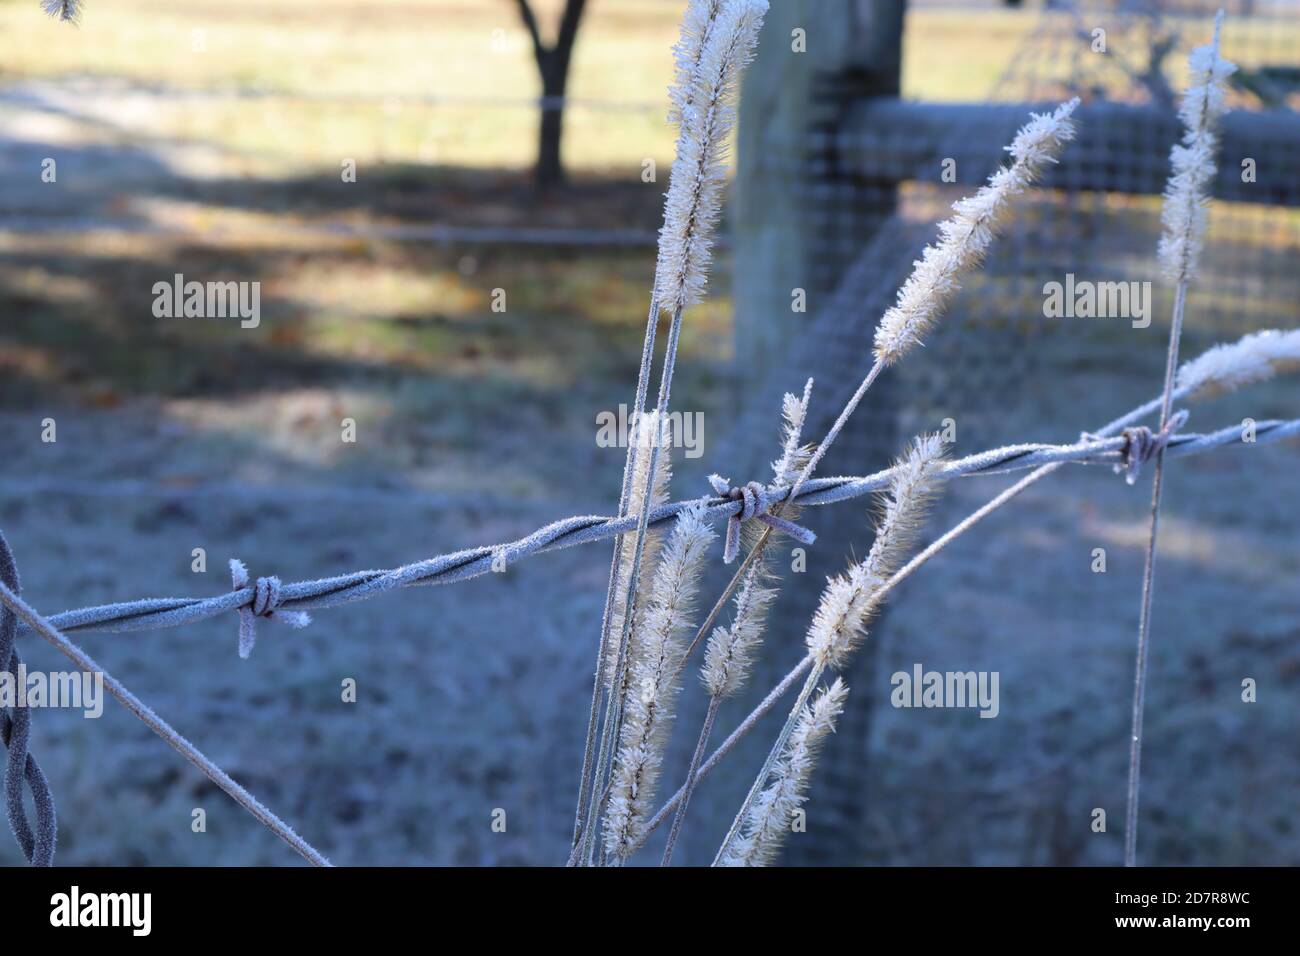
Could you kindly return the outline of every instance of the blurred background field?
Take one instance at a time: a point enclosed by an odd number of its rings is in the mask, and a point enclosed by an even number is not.
[[[565,513],[607,513],[615,503],[623,452],[595,446],[595,415],[631,400],[673,133],[664,116],[680,2],[592,0],[577,43],[565,119],[566,185],[540,195],[533,186],[538,84],[526,33],[506,0],[232,0],[215,5],[93,0],[79,29],[49,22],[34,0],[0,1],[0,523],[16,552],[27,596],[44,613],[146,595],[204,595],[228,589],[227,557],[287,580],[399,564],[464,546],[508,539]],[[235,657],[235,617],[181,630],[82,637],[92,654],[335,861],[346,864],[553,864],[562,857],[570,823],[608,552],[601,546],[539,558],[499,576],[325,612],[304,632],[264,623],[251,661]],[[1044,482],[905,586],[874,645],[881,681],[860,691],[883,701],[892,669],[1000,669],[1003,719],[881,708],[866,740],[836,739],[826,759],[866,768],[861,863],[1118,863],[1131,662],[1146,494],[1098,470],[1075,469]],[[1227,451],[1180,463],[1169,479],[1148,724],[1145,845],[1155,863],[1297,863],[1295,721],[1300,715],[1300,510],[1294,505],[1300,452],[1294,445]],[[64,864],[291,864],[295,857],[110,701],[102,721],[49,710],[35,714],[33,744],[59,800]],[[933,397],[967,353],[987,346],[997,422],[961,438],[960,454],[978,450],[973,438],[1069,440],[1155,394],[1162,368],[1167,305],[1141,337],[1089,325],[1024,344],[1018,323],[1041,306],[1022,281],[1034,243],[1020,236],[1007,269],[972,282],[972,303],[1001,303],[982,339],[964,322],[901,378]],[[983,102],[1046,22],[1039,8],[923,5],[909,9],[901,64],[904,98]],[[742,415],[730,242],[723,242],[707,303],[690,313],[674,388],[676,407],[705,413],[704,459],[686,463],[675,497],[704,494],[703,472],[739,473],[718,456]],[[152,318],[152,284],[173,276],[262,282],[261,327]],[[1259,287],[1249,301],[1203,292],[1188,351],[1298,312],[1290,287]],[[1214,233],[1228,273],[1236,253],[1293,263],[1296,211],[1267,208],[1248,231]],[[687,836],[685,862],[703,862],[755,763],[739,760],[701,793],[699,830]],[[1297,414],[1294,383],[1281,382],[1193,410],[1196,427]],[[1141,256],[1154,248],[1154,197],[1125,198],[1106,208]],[[936,533],[1003,485],[985,478],[954,487],[929,531]],[[1231,27],[1233,43],[1300,50],[1300,34],[1246,21]],[[945,205],[923,185],[905,192],[902,218],[920,235]],[[933,399],[905,409],[906,427],[929,427],[959,409]],[[858,554],[870,544],[864,508],[810,517],[813,524],[859,522]],[[776,406],[767,432],[748,433],[760,462],[776,449]],[[59,669],[59,656],[28,639],[28,665]],[[801,633],[773,635],[773,657],[791,661]],[[1240,677],[1260,679],[1260,704],[1239,704]],[[1110,835],[1086,830],[1094,806],[1109,808]],[[1095,546],[1110,550],[1108,574],[1085,573]],[[58,157],[58,185],[39,182],[41,160]],[[340,704],[339,682],[356,678],[360,702]],[[357,420],[358,443],[339,443],[341,418]],[[208,834],[190,833],[193,807],[208,810]],[[44,417],[58,420],[58,443],[39,442]],[[193,547],[208,551],[207,574],[190,572]],[[489,830],[494,807],[508,810],[507,834]],[[883,463],[847,459],[836,470],[866,472]],[[0,863],[18,863],[17,848],[0,840]],[[561,4],[545,0],[538,18],[551,25]],[[788,586],[815,601],[819,579]],[[340,181],[343,161],[356,161],[356,183]],[[993,375],[1001,356],[1024,376]],[[1177,89],[1182,60],[1166,63]]]

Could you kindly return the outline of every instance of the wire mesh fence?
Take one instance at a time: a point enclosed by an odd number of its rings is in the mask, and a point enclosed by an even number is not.
[[[1173,113],[1189,46],[1200,43],[1219,3],[1048,3],[984,101],[970,105],[853,101],[852,78],[820,77],[820,112],[810,115],[811,135],[769,138],[756,162],[770,167],[775,181],[788,182],[801,223],[809,314],[778,359],[761,369],[759,399],[745,401],[722,460],[763,467],[751,441],[785,391],[812,375],[823,389],[812,419],[823,430],[869,359],[873,326],[948,207],[992,171],[1025,109],[1081,96],[1080,137],[1041,190],[1023,205],[980,272],[970,279],[928,347],[879,388],[831,456],[831,471],[855,463],[882,463],[898,451],[906,436],[953,422],[963,443],[999,443],[1025,428],[1046,436],[1062,425],[1026,408],[1067,375],[1138,375],[1157,382],[1173,292],[1154,281],[1161,195],[1178,126]],[[1224,42],[1225,56],[1243,66],[1231,99],[1238,123],[1226,131],[1202,281],[1192,293],[1185,343],[1190,351],[1220,337],[1300,323],[1300,290],[1294,268],[1300,245],[1294,177],[1300,47],[1295,4],[1242,4]],[[850,702],[818,796],[823,827],[791,849],[792,861],[846,863],[870,858],[916,860],[900,846],[884,854],[872,800],[895,757],[875,751],[888,710],[875,698]],[[1071,282],[1150,284],[1147,320],[1046,315],[1046,284]],[[847,678],[849,684],[883,688],[887,672],[873,655],[895,655],[895,616],[890,611]],[[825,533],[809,563],[813,580],[838,572],[860,536],[853,530],[818,528]],[[1008,787],[995,807],[989,794],[970,793],[966,818],[998,817],[993,829],[1024,824],[1023,791]],[[961,841],[972,858],[1017,862],[1007,835]],[[1077,784],[1067,756],[1026,773],[1064,791]],[[779,609],[782,630],[797,635],[812,608],[793,594]],[[1097,627],[1097,618],[1055,605],[1041,613],[1065,615],[1074,630]],[[1055,802],[1033,798],[1036,826],[1054,826]],[[965,505],[942,502],[935,525],[945,527]],[[938,799],[910,780],[917,800],[953,806],[964,798]],[[1092,848],[1070,845],[1056,859],[1085,859]],[[1108,418],[1096,393],[1077,406]],[[942,603],[965,600],[949,590]]]

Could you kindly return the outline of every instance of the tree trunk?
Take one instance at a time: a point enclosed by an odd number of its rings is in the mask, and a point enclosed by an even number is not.
[[[562,136],[564,104],[570,62],[586,0],[567,0],[553,45],[543,44],[536,18],[527,0],[516,0],[520,14],[531,40],[542,86],[541,111],[535,181],[540,190],[563,184],[565,177],[562,161]]]
[[[562,157],[563,103],[567,77],[567,57],[564,66],[557,67],[557,51],[550,51],[544,64],[539,64],[542,80],[542,101],[535,177],[538,187],[544,189],[562,184],[565,179]]]

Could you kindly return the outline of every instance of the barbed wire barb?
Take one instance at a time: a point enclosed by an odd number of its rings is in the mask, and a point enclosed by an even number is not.
[[[264,825],[313,865],[325,867],[333,865],[279,817],[270,810],[137,697],[13,591],[6,582],[0,582],[0,601],[32,631],[38,634],[66,656],[83,672],[102,676],[104,687],[124,706],[170,746],[190,762]]]

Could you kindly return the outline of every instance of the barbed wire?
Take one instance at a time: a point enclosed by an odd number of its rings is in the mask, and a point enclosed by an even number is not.
[[[611,538],[636,528],[637,515],[620,518],[590,515],[568,517],[546,525],[519,539],[496,545],[471,547],[388,570],[367,570],[280,585],[276,610],[302,610],[340,606],[369,599],[399,588],[456,583],[505,569],[530,556]],[[63,632],[92,631],[130,632],[179,626],[252,607],[259,593],[256,584],[206,598],[150,598],[65,611],[50,618],[51,625]],[[942,479],[1006,473],[1056,463],[1096,464],[1129,467],[1132,439],[1127,435],[1105,438],[1089,438],[1067,445],[1028,443],[995,448],[946,463],[938,471]],[[794,501],[801,506],[821,506],[865,496],[888,486],[893,467],[867,476],[826,477],[807,481]],[[1243,426],[1236,425],[1206,434],[1178,433],[1167,439],[1166,456],[1180,457],[1243,442]],[[744,502],[707,496],[666,504],[650,512],[650,525],[662,525],[674,519],[682,510],[703,503],[705,519],[713,523],[743,512]],[[1254,443],[1268,443],[1300,434],[1300,419],[1259,421],[1252,426]],[[772,506],[786,500],[779,488],[767,497]]]
[[[25,860],[35,866],[52,866],[57,833],[57,818],[50,786],[42,768],[29,750],[31,709],[16,703],[0,711],[0,738],[7,751],[5,766],[5,814]],[[9,607],[0,604],[0,664],[13,676],[21,672],[22,659],[15,645],[18,619]],[[6,540],[0,532],[0,583],[17,595],[21,589],[16,563]],[[36,829],[32,827],[27,815],[23,794],[24,782],[31,794],[36,814]]]
[[[65,655],[84,673],[99,674],[108,692],[156,734],[311,864],[324,867],[331,866],[327,858],[223,770],[26,602],[10,587],[10,580],[0,580],[0,601],[6,620],[15,617]],[[36,805],[40,829],[31,851],[16,825],[15,834],[30,862],[51,865],[54,846],[54,810],[48,787],[42,776],[39,781],[29,780]],[[6,794],[22,785],[10,767],[6,774]],[[0,533],[0,550],[9,555],[7,543]],[[12,797],[7,806],[12,824],[15,818]],[[29,707],[14,707],[15,714],[30,714]],[[18,813],[22,814],[20,789]]]

